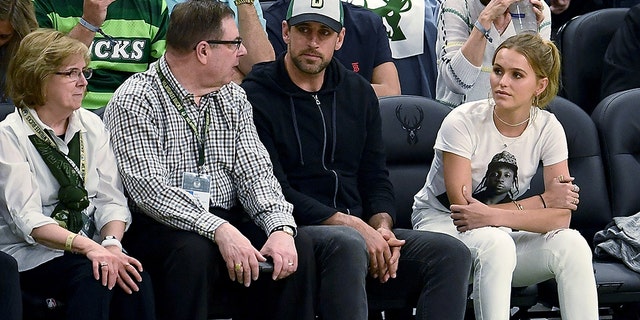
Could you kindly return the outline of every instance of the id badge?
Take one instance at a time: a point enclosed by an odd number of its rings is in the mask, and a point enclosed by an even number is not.
[[[209,175],[204,174],[200,174],[185,172],[183,176],[182,188],[191,194],[195,196],[206,210],[209,208],[211,179]]]

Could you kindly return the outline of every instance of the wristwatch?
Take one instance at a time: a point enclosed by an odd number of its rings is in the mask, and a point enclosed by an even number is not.
[[[238,6],[242,4],[248,4],[252,5],[254,4],[254,0],[234,0],[235,5]]]
[[[286,225],[282,225],[275,228],[271,231],[271,234],[277,231],[282,231],[289,235],[293,237],[296,235],[296,232],[294,228],[290,226]]]
[[[104,237],[102,243],[101,241],[101,245],[104,247],[111,246],[116,246],[120,248],[120,250],[124,250],[123,249],[121,242],[116,237],[112,235],[109,235]]]

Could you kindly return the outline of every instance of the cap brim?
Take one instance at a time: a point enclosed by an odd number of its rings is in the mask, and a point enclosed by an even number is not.
[[[330,18],[326,16],[314,13],[306,13],[302,14],[292,17],[288,20],[288,25],[293,26],[305,22],[311,21],[321,23],[327,26],[331,29],[338,33],[342,30],[342,25],[337,21]]]

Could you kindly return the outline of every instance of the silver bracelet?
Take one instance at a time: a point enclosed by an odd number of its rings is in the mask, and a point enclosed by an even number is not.
[[[491,44],[493,39],[492,39],[489,34],[489,31],[483,27],[481,23],[480,23],[477,19],[474,24],[474,27],[478,29]]]
[[[95,26],[90,23],[83,18],[81,16],[79,23],[84,27],[92,32],[98,32],[100,31],[100,27]]]
[[[79,21],[80,25],[81,25],[87,29],[92,32],[101,34],[102,36],[108,40],[113,44],[115,43],[115,39],[109,35],[104,32],[100,27],[95,26],[87,21],[83,18],[81,17]]]

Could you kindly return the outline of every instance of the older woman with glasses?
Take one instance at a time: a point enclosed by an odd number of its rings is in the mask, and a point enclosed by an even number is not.
[[[8,94],[18,109],[0,123],[0,195],[0,250],[13,256],[17,260],[22,290],[41,295],[59,297],[67,303],[66,319],[155,319],[152,289],[139,261],[127,255],[120,242],[131,220],[108,134],[99,117],[80,107],[91,71],[85,67],[89,62],[88,48],[83,44],[57,31],[41,29],[31,33],[24,38],[8,67],[7,82]]]

